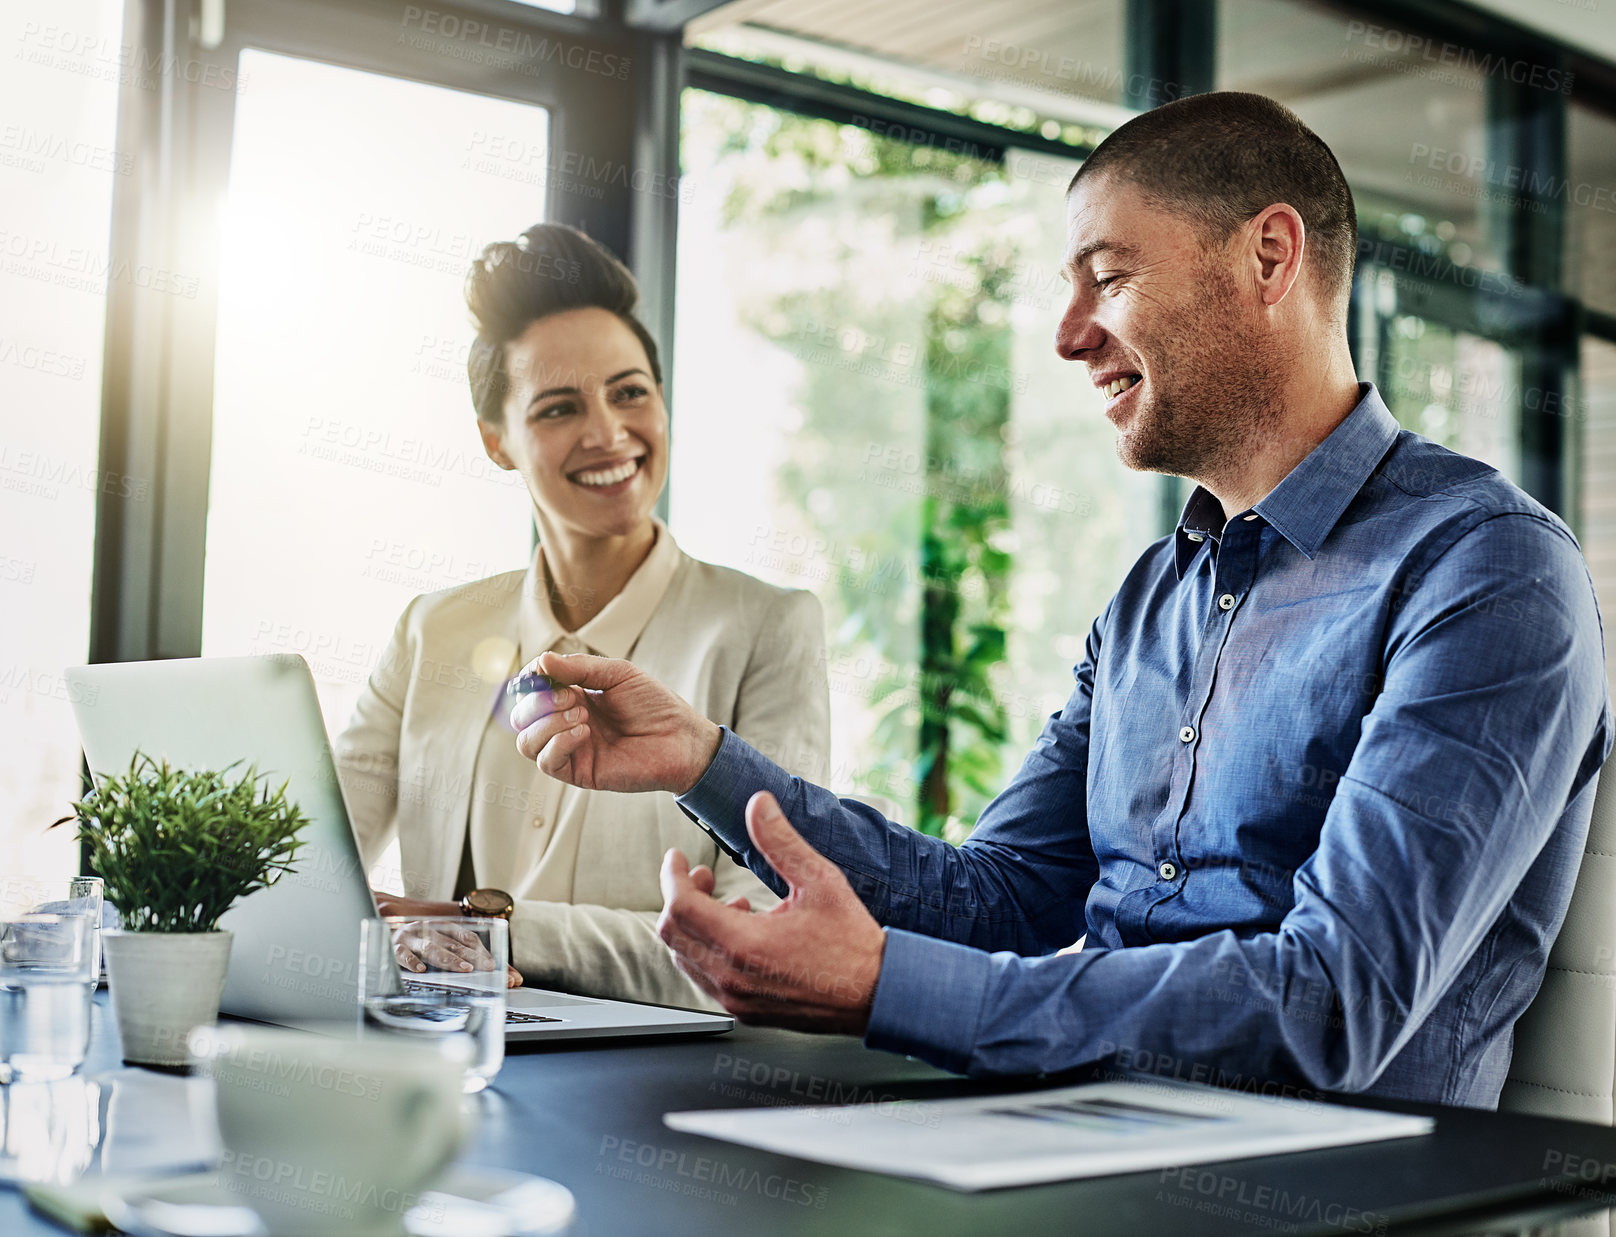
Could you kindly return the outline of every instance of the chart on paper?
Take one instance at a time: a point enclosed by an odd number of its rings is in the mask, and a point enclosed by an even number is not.
[[[668,1113],[663,1119],[670,1128],[824,1163],[932,1181],[956,1190],[971,1191],[1182,1166],[1424,1135],[1435,1127],[1431,1119],[1167,1082],[1127,1080],[1005,1096],[927,1101],[891,1101],[850,1105]]]

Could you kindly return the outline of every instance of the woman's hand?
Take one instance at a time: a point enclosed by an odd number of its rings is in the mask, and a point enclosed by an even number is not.
[[[399,963],[406,970],[417,974],[426,972],[429,964],[440,971],[461,972],[492,969],[493,959],[483,947],[475,933],[451,927],[427,931],[423,926],[395,935],[395,952]],[[385,917],[421,918],[436,917],[464,917],[459,903],[407,898],[375,891],[375,898],[379,913]],[[506,966],[506,989],[521,987],[524,981],[521,973],[513,966]]]

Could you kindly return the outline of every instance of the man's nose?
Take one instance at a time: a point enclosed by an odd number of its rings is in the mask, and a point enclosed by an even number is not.
[[[1058,355],[1067,360],[1078,361],[1090,354],[1103,342],[1104,333],[1095,320],[1091,302],[1079,292],[1075,292],[1056,327],[1054,343]]]

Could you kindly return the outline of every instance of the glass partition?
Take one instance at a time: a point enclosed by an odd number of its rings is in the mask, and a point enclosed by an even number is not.
[[[1046,715],[1065,700],[1089,624],[1153,529],[1155,482],[1123,471],[1087,375],[1055,357],[1052,336],[1066,290],[1057,273],[1063,238],[1063,189],[1076,163],[1014,151],[999,164],[704,92],[686,92],[671,520],[689,553],[817,594],[827,609],[834,746],[830,785],[896,799],[905,822],[959,839],[1010,772]]]
[[[471,258],[490,240],[510,238],[544,217],[548,123],[544,109],[263,52],[247,51],[240,70],[250,84],[237,103],[221,280],[204,604],[203,655],[298,653],[313,667],[329,729],[340,729],[405,605],[413,596],[527,565],[532,543],[529,500],[516,474],[498,470],[483,453],[466,384],[465,363],[472,332],[461,294]]]
[[[21,0],[0,10],[0,41],[7,66],[0,76],[0,531],[0,830],[4,871],[52,878],[78,872],[78,849],[70,827],[46,831],[80,793],[81,756],[64,669],[87,660],[94,525],[99,494],[130,503],[152,503],[151,479],[101,471],[98,460],[103,336],[108,282],[175,275],[111,266],[107,248],[113,187],[137,174],[134,153],[116,149],[116,108],[120,77],[140,70],[128,67],[122,44],[122,5],[114,0]],[[196,296],[195,281],[175,277],[173,296]]]

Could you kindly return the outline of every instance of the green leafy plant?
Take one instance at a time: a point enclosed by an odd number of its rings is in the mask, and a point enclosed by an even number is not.
[[[104,880],[106,898],[119,908],[123,928],[160,934],[215,931],[220,917],[240,898],[272,884],[293,868],[292,861],[303,841],[296,836],[309,819],[286,795],[286,782],[273,791],[254,765],[238,778],[230,777],[235,763],[220,771],[183,771],[136,752],[126,775],[100,775],[96,788],[56,825],[77,821],[77,838],[89,848],[89,867]]]
[[[837,652],[891,667],[872,679],[866,699],[877,719],[857,782],[863,788],[908,799],[906,818],[923,832],[960,842],[999,785],[1011,724],[997,678],[1008,670],[1013,536],[1008,459],[1014,365],[1012,315],[1029,268],[1019,232],[1005,218],[1008,172],[996,162],[717,96],[697,95],[686,102],[685,142],[717,141],[727,189],[723,209],[726,238],[767,260],[766,276],[749,281],[745,312],[753,330],[802,361],[801,421],[775,480],[782,506],[810,536],[857,552],[840,553],[825,598]],[[863,487],[850,482],[848,463],[917,439],[915,475],[866,467]]]

